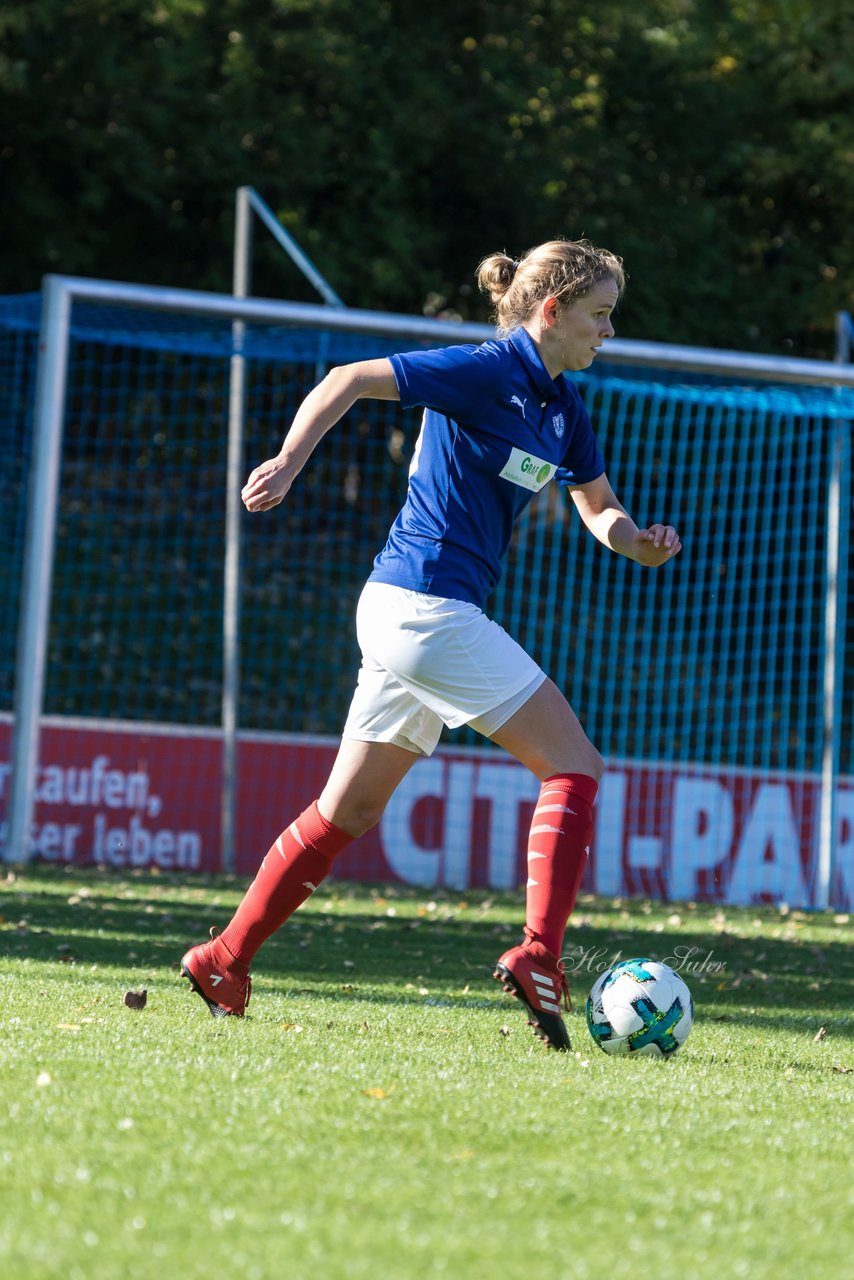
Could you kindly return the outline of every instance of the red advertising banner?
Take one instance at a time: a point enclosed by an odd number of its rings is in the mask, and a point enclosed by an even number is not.
[[[808,907],[814,904],[819,817],[818,777],[681,764],[610,760],[596,803],[594,835],[584,888],[601,894]],[[220,870],[221,746],[219,734],[173,726],[51,718],[43,724],[31,852],[45,862],[212,872]],[[336,863],[336,875],[359,880],[396,881],[425,886],[517,888],[526,881],[526,836],[538,790],[536,779],[514,761],[487,749],[440,748],[433,757],[419,761],[396,791],[379,826],[354,843]],[[336,740],[289,735],[241,735],[238,756],[237,872],[249,878],[278,833],[320,792],[336,752]],[[848,910],[854,898],[854,779],[843,779],[837,791],[837,840],[831,904]],[[0,716],[0,852],[7,842],[11,723]]]

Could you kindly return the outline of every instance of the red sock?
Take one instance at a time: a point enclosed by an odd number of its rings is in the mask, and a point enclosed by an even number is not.
[[[592,807],[598,788],[597,782],[585,774],[560,774],[546,779],[542,785],[530,832],[528,850],[528,871],[525,932],[530,937],[541,942],[555,955],[560,958],[566,924],[574,906],[586,864],[592,832]]]
[[[315,802],[296,819],[278,838],[265,857],[257,874],[231,920],[218,939],[239,964],[248,967],[258,949],[306,899],[329,873],[334,858],[354,837],[327,821],[320,813]]]

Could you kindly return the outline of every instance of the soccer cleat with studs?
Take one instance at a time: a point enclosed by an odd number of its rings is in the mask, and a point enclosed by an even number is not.
[[[251,979],[246,968],[245,973],[237,973],[237,964],[217,935],[217,931],[213,926],[210,931],[211,941],[191,948],[184,955],[181,962],[181,975],[188,978],[192,990],[204,1000],[212,1016],[219,1018],[227,1016],[243,1017],[251,995]]]
[[[561,1003],[568,1009],[572,1008],[567,981],[561,962],[540,942],[528,941],[503,953],[496,965],[492,977],[502,982],[505,991],[521,1000],[531,1015],[528,1020],[534,1031],[549,1046],[559,1051],[569,1051],[571,1046],[567,1030],[561,1013]]]

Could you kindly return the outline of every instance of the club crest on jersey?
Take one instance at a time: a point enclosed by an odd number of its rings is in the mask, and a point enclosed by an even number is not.
[[[561,413],[552,416],[552,422],[555,433],[558,439],[562,438],[565,430],[565,426],[564,415]]]

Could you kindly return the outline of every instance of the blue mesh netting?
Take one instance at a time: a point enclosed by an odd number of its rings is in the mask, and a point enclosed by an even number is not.
[[[821,754],[827,492],[834,432],[854,420],[854,395],[817,388],[677,385],[670,376],[628,377],[604,368],[580,380],[616,491],[638,521],[670,520],[683,534],[685,551],[665,572],[649,572],[610,554],[585,533],[566,497],[550,487],[534,502],[521,524],[491,612],[529,648],[567,693],[590,734],[606,755],[816,770]],[[219,721],[225,452],[231,325],[143,310],[75,304],[74,312],[46,697],[49,712],[211,725]],[[267,518],[244,517],[241,725],[249,728],[337,734],[343,720],[359,661],[351,622],[357,594],[403,496],[419,416],[392,404],[361,402],[323,442],[285,505]],[[4,471],[3,543],[11,549],[0,612],[0,698],[5,709],[11,700],[39,296],[0,300],[0,442]],[[316,366],[388,353],[402,344],[390,339],[249,325],[242,350],[247,357],[246,471],[277,449],[298,403],[314,381]],[[852,679],[847,675],[839,727],[842,771],[851,771]],[[842,656],[852,657],[854,636],[849,622],[841,640]],[[851,504],[846,463],[843,504]]]

